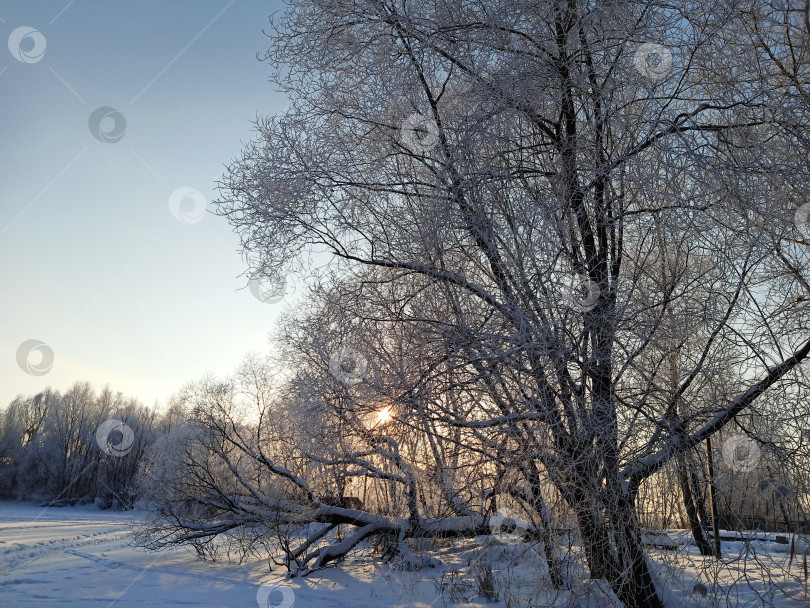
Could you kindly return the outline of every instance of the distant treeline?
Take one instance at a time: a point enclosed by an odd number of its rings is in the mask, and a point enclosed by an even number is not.
[[[98,393],[88,382],[77,382],[63,393],[49,388],[35,395],[15,398],[0,414],[0,498],[30,500],[54,505],[93,502],[102,507],[131,508],[138,492],[138,476],[146,470],[144,456],[148,447],[171,429],[173,416],[177,416],[177,410],[170,409],[163,415],[136,400],[106,387]]]

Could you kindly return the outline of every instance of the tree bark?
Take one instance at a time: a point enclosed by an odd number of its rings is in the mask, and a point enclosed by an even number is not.
[[[695,500],[692,490],[689,473],[687,469],[688,466],[684,459],[679,457],[676,464],[679,482],[683,497],[684,504],[694,540],[702,556],[709,556],[714,555],[714,551],[704,535],[703,524]]]
[[[711,442],[711,438],[707,436],[706,440],[707,462],[708,482],[709,502],[711,513],[711,518],[713,537],[714,550],[717,557],[721,557],[721,542],[719,536],[719,529],[716,498],[714,488],[714,481],[713,460]]]

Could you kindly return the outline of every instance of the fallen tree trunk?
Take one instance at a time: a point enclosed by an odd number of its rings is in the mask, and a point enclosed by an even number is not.
[[[293,575],[306,575],[344,557],[361,542],[372,537],[400,538],[398,550],[401,555],[409,550],[401,542],[407,539],[471,538],[491,533],[490,516],[474,515],[446,518],[421,518],[415,526],[411,517],[390,517],[359,510],[321,504],[314,509],[301,505],[276,501],[276,509],[244,504],[244,497],[232,499],[231,510],[222,509],[219,513],[211,512],[208,517],[194,519],[180,516],[187,505],[164,505],[159,516],[136,531],[136,543],[152,550],[183,544],[192,544],[202,556],[215,540],[240,528],[275,528],[268,537],[283,527],[294,530],[307,524],[323,524],[308,534],[294,547],[285,548],[282,562]],[[353,528],[348,536],[335,544],[328,542],[329,535],[342,526]],[[516,522],[528,539],[540,534],[529,522]]]

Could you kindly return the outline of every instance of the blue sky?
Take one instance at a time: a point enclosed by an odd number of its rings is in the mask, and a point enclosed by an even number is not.
[[[183,223],[172,214],[168,200],[179,187],[193,188],[210,201],[224,165],[239,153],[242,142],[252,138],[252,121],[257,115],[281,112],[288,102],[267,81],[272,66],[255,58],[268,48],[267,15],[285,8],[279,1],[237,0],[200,0],[183,2],[57,0],[0,2],[0,33],[13,44],[0,46],[0,272],[0,407],[19,394],[32,394],[49,385],[62,390],[78,379],[105,384],[152,404],[206,372],[227,373],[246,351],[267,350],[267,336],[287,302],[269,304],[258,301],[245,286],[237,239],[224,219],[207,213],[197,223]],[[30,375],[17,362],[18,347],[29,339],[42,341],[53,351],[53,366],[46,375]],[[112,144],[97,140],[88,123],[95,109],[104,106],[116,109],[127,123],[121,139]],[[36,33],[14,43],[25,31],[21,27],[37,29],[47,44],[40,58]],[[118,117],[110,116],[98,125],[96,134],[112,131]],[[191,214],[195,203],[187,198],[181,210]],[[39,355],[31,353],[30,361],[36,368]]]

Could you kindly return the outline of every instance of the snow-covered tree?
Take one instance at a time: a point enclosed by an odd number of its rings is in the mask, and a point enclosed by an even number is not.
[[[218,207],[240,234],[252,277],[273,280],[295,271],[317,278],[348,325],[335,331],[327,316],[304,352],[315,372],[298,365],[294,405],[323,413],[328,437],[319,453],[302,444],[274,459],[263,442],[283,435],[233,417],[233,388],[211,385],[198,398],[204,453],[187,455],[210,519],[167,518],[162,542],[199,542],[222,532],[267,524],[269,513],[321,525],[292,555],[308,568],[324,565],[371,535],[417,536],[473,534],[492,523],[486,506],[452,478],[455,471],[480,458],[488,498],[507,497],[525,506],[544,531],[553,527],[547,498],[559,495],[575,520],[592,578],[606,578],[625,604],[634,608],[662,606],[644,555],[636,507],[644,481],[777,396],[799,391],[809,347],[806,214],[796,213],[807,192],[806,148],[797,147],[803,122],[784,109],[805,100],[807,21],[789,10],[790,37],[780,34],[767,3],[524,1],[343,0],[331,3],[295,0],[276,22],[268,59],[277,69],[274,80],[291,101],[288,111],[258,121],[259,136],[228,169]],[[380,512],[331,506],[320,500],[305,468],[319,463],[322,468],[389,480],[404,499],[402,511]],[[359,393],[371,362],[386,380],[372,389],[386,397],[393,420],[419,432],[377,435],[362,426],[369,400]],[[434,516],[419,492],[432,477],[453,513]],[[342,543],[314,547],[336,524],[355,529]],[[417,472],[413,461],[424,448],[433,452],[429,467]],[[463,454],[449,467],[446,447],[455,441]],[[260,490],[273,479],[286,483],[283,493]]]
[[[117,504],[124,509],[133,505],[135,480],[141,458],[147,445],[155,439],[152,428],[156,414],[133,399],[105,388],[98,395],[88,382],[77,382],[63,393],[48,388],[33,397],[19,397],[12,401],[2,414],[4,423],[0,437],[0,491],[3,495],[30,500],[44,500],[58,505],[101,498],[104,504]],[[118,449],[108,449],[111,444]]]

